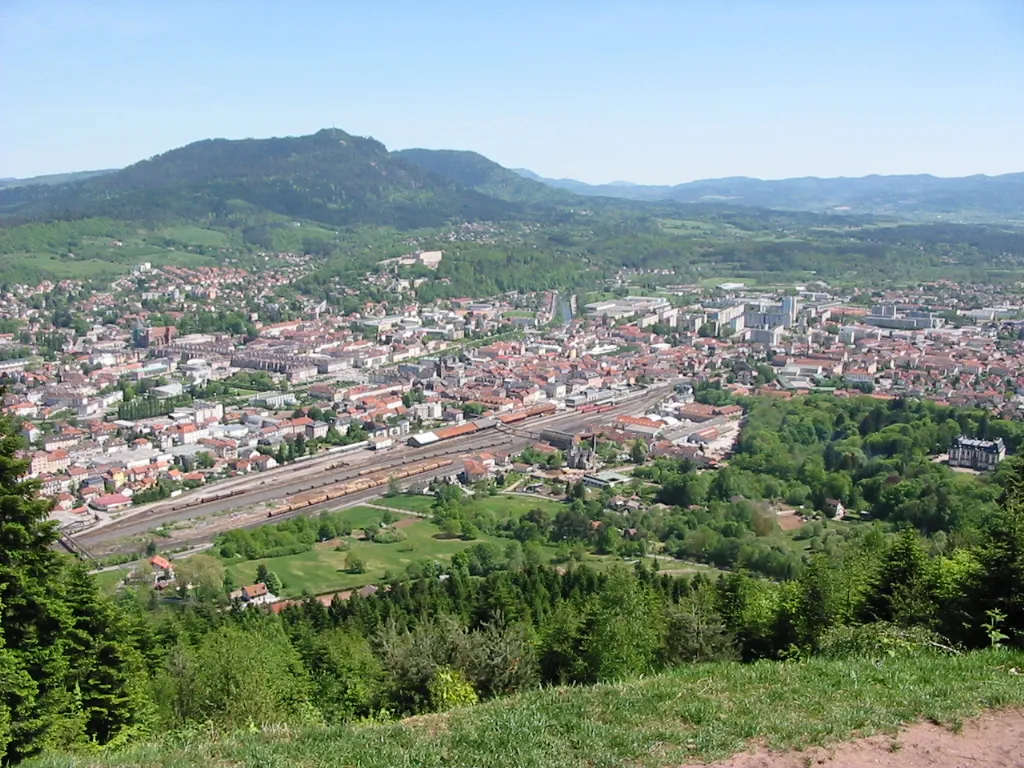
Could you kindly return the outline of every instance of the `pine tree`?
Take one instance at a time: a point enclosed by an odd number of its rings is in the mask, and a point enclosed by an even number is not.
[[[0,652],[0,762],[13,763],[47,748],[61,748],[88,741],[103,744],[140,724],[145,710],[139,687],[141,656],[132,647],[132,631],[118,621],[117,609],[110,601],[99,598],[93,579],[53,548],[59,534],[47,518],[50,504],[37,496],[35,483],[23,480],[27,464],[16,457],[20,442],[9,419],[0,419],[0,596],[0,621],[7,649]]]
[[[283,585],[279,576],[274,571],[269,571],[264,582],[271,594],[280,595],[283,589]]]
[[[12,738],[12,729],[11,710],[7,702],[12,699],[25,697],[29,695],[33,687],[33,682],[14,653],[7,649],[5,645],[2,625],[0,625],[0,756],[5,755]],[[0,616],[3,612],[2,601],[0,601]]]
[[[926,623],[933,615],[934,609],[925,581],[927,558],[917,532],[908,528],[891,542],[866,596],[861,618],[866,621],[885,621],[907,624]]]
[[[79,563],[67,569],[67,598],[75,621],[68,635],[68,655],[75,661],[71,678],[81,703],[86,735],[102,744],[145,726],[149,707],[142,685],[144,667],[142,656],[132,643],[132,634],[127,622],[110,599],[100,595],[95,581]]]
[[[11,727],[5,760],[13,763],[53,742],[60,722],[73,704],[66,684],[70,668],[64,653],[64,638],[73,621],[62,591],[60,555],[52,548],[58,537],[55,526],[47,521],[49,503],[37,497],[35,483],[20,479],[26,474],[27,464],[15,455],[21,444],[8,418],[0,421],[0,593],[4,601],[0,609],[0,621],[8,648],[16,664],[31,676],[31,684],[5,692],[4,706],[10,711]]]

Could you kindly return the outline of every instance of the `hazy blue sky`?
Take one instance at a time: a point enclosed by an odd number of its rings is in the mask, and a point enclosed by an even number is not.
[[[329,126],[377,138],[392,148],[418,147],[474,149],[505,165],[597,182],[621,179],[657,184],[736,174],[766,178],[927,172],[945,176],[1024,171],[1024,1],[760,0],[684,0],[608,2],[597,0],[348,1],[104,0],[0,0],[0,176],[18,176],[124,165],[196,139],[304,134]]]

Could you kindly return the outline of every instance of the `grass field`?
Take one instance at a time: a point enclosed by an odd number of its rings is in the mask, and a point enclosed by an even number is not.
[[[447,563],[454,554],[470,546],[489,541],[505,546],[511,539],[483,536],[471,541],[444,538],[437,526],[426,520],[418,520],[401,528],[406,535],[406,541],[388,544],[351,540],[346,551],[335,551],[336,541],[320,544],[312,551],[281,557],[250,560],[229,566],[229,571],[238,584],[249,584],[255,580],[258,566],[262,564],[281,578],[284,586],[283,597],[300,596],[304,591],[319,594],[348,589],[379,581],[389,572],[401,576],[410,564],[418,560],[433,559]],[[354,526],[380,520],[383,511],[364,507],[355,507],[351,521]],[[365,572],[358,574],[346,573],[345,568],[349,552],[359,557],[366,566]],[[555,555],[555,549],[548,547],[543,550],[548,560]]]
[[[504,317],[515,318],[531,318],[536,316],[537,312],[528,310],[509,310],[501,312]]]
[[[78,757],[50,755],[24,763],[32,768],[70,768],[74,766],[194,768],[232,765],[387,768],[398,766],[521,768],[611,768],[625,765],[663,768],[726,757],[756,744],[772,749],[789,749],[831,744],[872,733],[894,734],[900,726],[921,718],[956,728],[963,720],[985,708],[1024,706],[1024,685],[1015,671],[1024,665],[1024,653],[990,650],[955,656],[921,655],[873,660],[736,663],[686,665],[667,673],[617,684],[540,690],[444,714],[421,717],[401,723],[300,729],[282,728],[209,737],[193,733],[115,752]],[[899,765],[898,742],[894,742],[891,766]]]
[[[356,506],[332,513],[338,516],[346,523],[352,526],[352,529],[363,528],[370,524],[379,522],[384,514],[383,510],[373,508],[364,506]]]
[[[129,266],[96,259],[77,259],[71,260],[47,253],[15,253],[3,255],[0,264],[0,274],[9,275],[31,274],[35,277],[42,276],[50,276],[57,279],[78,279],[109,278],[128,271]]]
[[[416,494],[418,495],[404,495],[388,497],[383,497],[375,500],[374,502],[384,506],[420,513],[427,514],[431,513],[434,497],[426,495]]]
[[[499,494],[495,496],[485,496],[473,500],[469,506],[474,509],[491,511],[500,518],[517,517],[534,508],[540,508],[553,516],[564,507],[560,502],[541,497],[513,494]],[[427,514],[432,512],[433,497],[424,495],[404,495],[400,496],[380,498],[376,503],[398,509]]]
[[[502,518],[511,517],[518,517],[535,508],[539,508],[554,516],[559,511],[565,509],[565,505],[560,502],[538,496],[511,494],[499,494],[495,496],[484,497],[474,501],[473,506],[488,510],[493,512]]]
[[[157,234],[186,245],[218,247],[225,247],[229,245],[229,239],[226,233],[196,226],[184,225],[179,225],[158,230]]]
[[[125,566],[124,568],[120,568],[95,574],[94,577],[100,589],[105,592],[114,592],[124,579],[130,573],[130,566]]]

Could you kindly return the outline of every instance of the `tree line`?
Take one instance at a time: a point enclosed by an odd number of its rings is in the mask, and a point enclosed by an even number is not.
[[[971,518],[970,535],[927,538],[908,524],[894,536],[875,524],[833,551],[808,552],[799,571],[769,581],[742,569],[723,575],[674,576],[658,572],[653,558],[638,557],[635,565],[598,573],[585,566],[550,568],[508,549],[500,558],[482,548],[369,593],[325,605],[311,597],[276,613],[230,605],[220,580],[170,605],[157,602],[148,586],[113,597],[101,593],[81,565],[54,551],[56,534],[33,482],[21,480],[25,467],[11,420],[0,420],[0,755],[11,764],[46,749],[88,752],[151,736],[203,727],[242,728],[264,724],[315,725],[436,711],[541,685],[616,680],[681,664],[716,659],[796,659],[814,655],[927,653],[1007,643],[1024,648],[1024,460],[1010,459],[1000,471],[1000,491],[982,518]],[[795,466],[828,451],[814,424],[824,424],[813,405],[781,428],[789,440],[805,434],[806,455]],[[267,533],[223,539],[231,554],[259,554],[282,544]],[[327,535],[323,520],[290,523],[295,541]],[[583,519],[563,518],[564,536],[581,536],[590,497],[571,499],[583,505]],[[909,426],[900,406],[886,405],[885,420]],[[461,501],[441,501],[436,512],[461,511]],[[847,413],[874,419],[866,403]]]

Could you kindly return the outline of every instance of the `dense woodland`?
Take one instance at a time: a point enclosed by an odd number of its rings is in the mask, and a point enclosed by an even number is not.
[[[821,493],[846,495],[851,507],[888,520],[847,525],[821,522],[820,546],[804,548],[794,566],[761,578],[743,554],[722,577],[661,575],[650,557],[600,574],[584,566],[545,567],[524,554],[546,521],[523,516],[537,531],[503,530],[522,555],[472,547],[446,567],[398,577],[389,589],[325,606],[312,599],[275,614],[229,607],[222,569],[203,570],[210,557],[182,567],[198,587],[182,599],[161,605],[147,587],[106,596],[80,564],[54,550],[46,503],[35,498],[33,483],[18,481],[24,465],[13,456],[21,442],[5,420],[0,453],[0,745],[9,763],[45,749],[91,751],[198,726],[232,729],[267,723],[327,724],[440,710],[541,685],[621,679],[674,665],[712,659],[742,660],[932,652],[1000,644],[1024,645],[1024,463],[1012,458],[993,477],[947,486],[925,469],[926,456],[955,430],[996,433],[1003,425],[927,404],[815,398],[754,403],[739,453],[727,471],[698,473],[691,467],[654,463],[667,511],[650,515],[648,533],[689,556],[713,556],[714,546],[695,552],[692,535],[712,533],[741,545],[782,539],[754,502],[789,497],[806,485],[804,504],[813,509]],[[300,544],[338,533],[339,522],[328,516],[221,539],[222,555],[252,557],[279,553],[282,540]],[[549,540],[581,541],[592,532],[591,517],[617,522],[585,493],[567,503],[565,516],[550,522]],[[501,531],[501,524],[466,516],[466,501],[442,492],[434,515]]]

